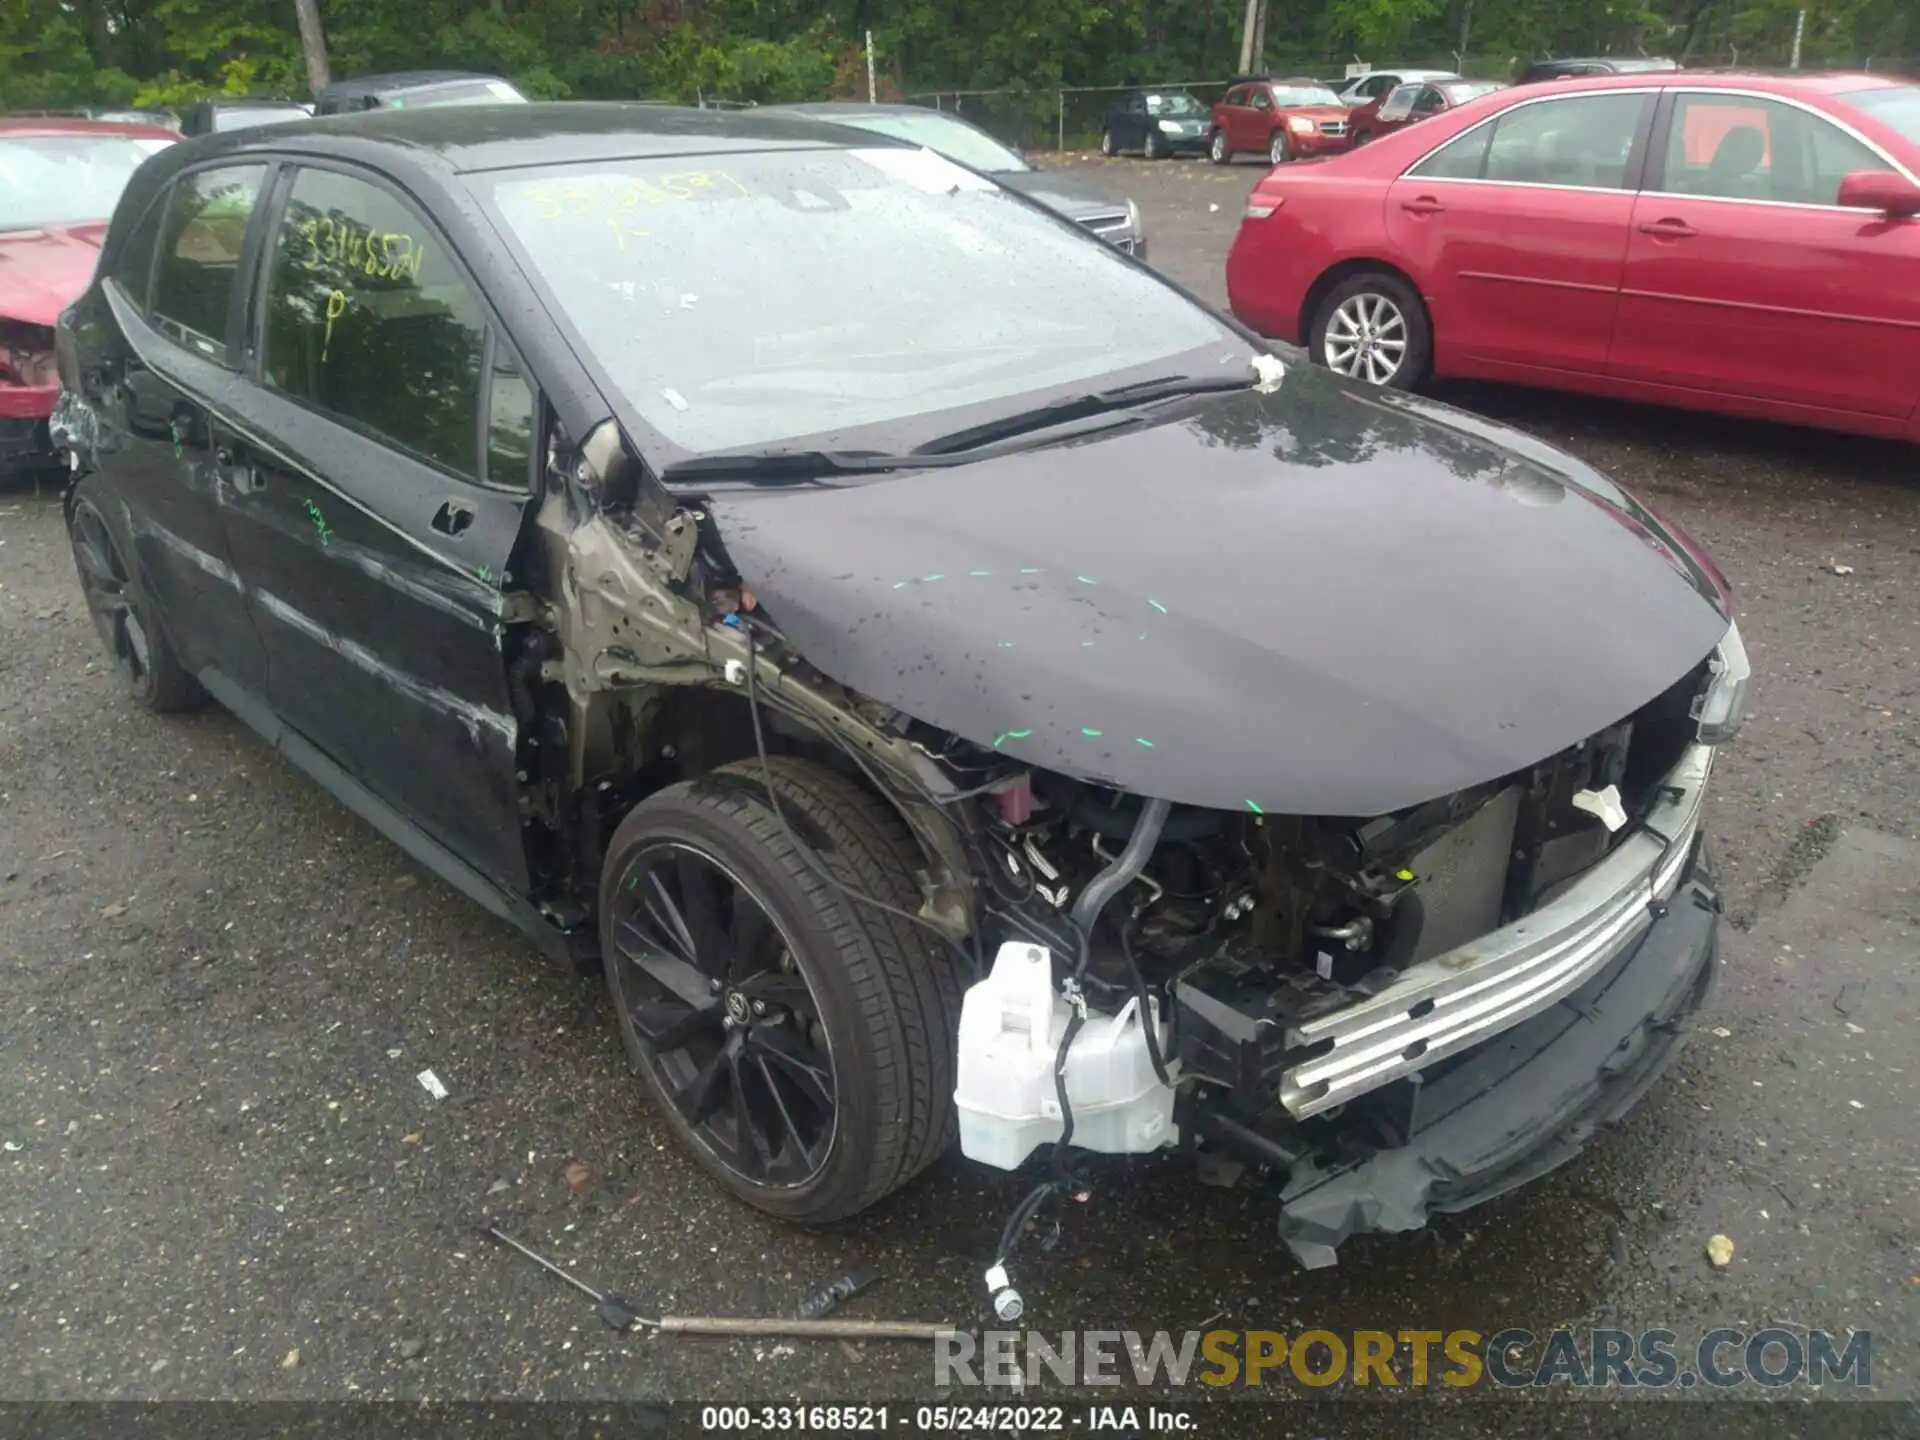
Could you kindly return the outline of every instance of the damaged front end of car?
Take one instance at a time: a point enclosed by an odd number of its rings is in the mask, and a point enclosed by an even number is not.
[[[624,793],[771,751],[829,764],[889,800],[918,843],[919,922],[966,956],[972,975],[957,1031],[956,1128],[968,1157],[1011,1170],[1041,1151],[1190,1152],[1208,1181],[1260,1180],[1279,1192],[1281,1235],[1306,1266],[1329,1264],[1351,1234],[1412,1228],[1542,1174],[1631,1104],[1666,1064],[1710,980],[1718,905],[1699,825],[1712,756],[1743,715],[1750,668],[1719,576],[1687,541],[1621,495],[1515,458],[1473,499],[1487,528],[1595,554],[1594,593],[1547,600],[1449,658],[1500,695],[1423,701],[1417,628],[1368,652],[1302,629],[1249,644],[1244,611],[1286,612],[1238,569],[1237,608],[1207,608],[1208,576],[1151,581],[1130,563],[1157,531],[1149,513],[1109,537],[1099,575],[1060,562],[1060,535],[1085,528],[1080,516],[1009,535],[989,518],[925,520],[937,475],[816,494],[664,496],[637,483],[610,442],[562,458],[537,528],[556,597],[530,675],[565,690],[565,706],[526,705],[550,785],[534,811],[586,840],[558,847],[583,883]],[[1612,642],[1596,630],[1564,683],[1541,679],[1526,626],[1564,638],[1571,614],[1672,584],[1672,623]],[[1503,537],[1478,564],[1490,592],[1430,621],[1484,631],[1506,581],[1537,559]],[[1347,532],[1336,517],[1277,584],[1297,598],[1301,572]],[[1023,494],[1017,460],[1000,479],[970,479],[987,518],[996,485]],[[1374,472],[1352,469],[1325,495],[1349,498]],[[1578,492],[1548,529],[1538,507]],[[1485,739],[1473,706],[1507,715]]]

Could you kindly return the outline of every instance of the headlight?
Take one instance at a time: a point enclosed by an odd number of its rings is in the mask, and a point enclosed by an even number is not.
[[[1736,623],[1730,623],[1728,630],[1709,660],[1710,678],[1704,691],[1695,701],[1691,712],[1697,723],[1697,739],[1704,744],[1719,744],[1733,737],[1743,721],[1750,687],[1751,667]]]
[[[1177,120],[1163,119],[1157,122],[1159,130],[1168,134],[1177,134],[1181,132],[1182,126]]]
[[[1314,134],[1317,128],[1316,124],[1312,119],[1302,116],[1291,116],[1288,121],[1288,128],[1297,134]]]

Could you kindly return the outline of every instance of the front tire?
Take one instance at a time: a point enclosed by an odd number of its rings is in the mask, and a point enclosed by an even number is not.
[[[122,515],[90,477],[78,482],[68,507],[68,529],[80,582],[94,625],[108,654],[141,707],[158,714],[192,710],[205,701],[204,692],[176,657],[154,599],[146,591],[135,561],[136,553]]]
[[[1145,137],[1143,153],[1147,160],[1160,160],[1167,157],[1168,152],[1163,135],[1156,130],[1149,130]]]
[[[960,978],[950,953],[921,928],[848,897],[810,864],[809,851],[840,884],[911,914],[920,901],[912,875],[919,853],[899,817],[877,798],[828,768],[778,756],[768,766],[787,826],[770,804],[757,760],[663,789],[636,806],[615,831],[603,870],[599,905],[603,962],[628,1056],[679,1139],[723,1186],[758,1209],[790,1221],[821,1224],[859,1213],[913,1178],[951,1143]]]
[[[1351,276],[1333,288],[1318,305],[1309,333],[1310,358],[1347,377],[1401,390],[1417,389],[1430,374],[1432,350],[1428,315],[1417,293],[1403,279],[1383,271],[1367,271]]]
[[[1285,130],[1275,130],[1270,137],[1269,156],[1270,162],[1274,167],[1289,163],[1292,158],[1290,142]]]
[[[1102,131],[1099,149],[1103,157],[1112,158],[1118,154],[1118,147],[1113,134],[1110,129]]]
[[[1230,164],[1233,158],[1233,151],[1224,130],[1216,130],[1210,139],[1208,153],[1211,163],[1224,166]]]

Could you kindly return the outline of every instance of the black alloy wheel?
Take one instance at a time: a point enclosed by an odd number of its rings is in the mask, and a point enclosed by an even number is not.
[[[848,898],[848,890],[910,915],[920,905],[914,871],[925,864],[898,813],[868,789],[821,765],[779,756],[737,763],[657,791],[630,810],[610,841],[599,895],[602,958],[624,1046],[668,1124],[696,1160],[736,1197],[783,1219],[816,1224],[855,1214],[912,1179],[947,1147],[955,1128],[952,1100],[961,977],[951,951],[910,921]],[[769,775],[781,808],[770,804]]]
[[[96,630],[112,662],[145,707],[158,713],[189,709],[202,699],[197,682],[180,666],[127,557],[133,552],[89,481],[81,481],[71,503],[68,519],[70,541],[82,590]]]
[[[616,1000],[644,1043],[643,1062],[654,1085],[695,1141],[720,1164],[750,1185],[779,1188],[802,1184],[820,1172],[833,1141],[838,1106],[832,1049],[816,997],[794,958],[793,946],[756,894],[715,856],[676,840],[644,843],[627,858],[624,877],[614,894],[610,934],[621,963],[613,972]]]

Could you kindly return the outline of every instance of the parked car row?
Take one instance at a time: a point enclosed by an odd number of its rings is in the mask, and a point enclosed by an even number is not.
[[[79,584],[107,655],[149,710],[218,701],[405,851],[555,958],[605,976],[621,1044],[682,1148],[733,1196],[793,1222],[845,1218],[911,1182],[950,1146],[1001,1169],[1053,1151],[986,1270],[998,1314],[1018,1311],[1008,1268],[1030,1222],[1086,1186],[1073,1154],[1184,1151],[1212,1175],[1273,1185],[1279,1244],[1321,1266],[1353,1235],[1471,1206],[1563,1161],[1643,1093],[1672,1059],[1713,978],[1719,904],[1699,820],[1714,753],[1740,726],[1750,675],[1725,579],[1691,539],[1570,455],[1444,406],[1301,363],[1013,188],[1024,170],[962,165],[925,146],[924,116],[697,112],[575,104],[422,109],[225,133],[159,149],[119,196],[89,284],[59,318],[57,433],[74,473],[64,500]],[[1317,168],[1372,174],[1422,143],[1415,128]],[[1428,122],[1454,135],[1499,96]]]
[[[1116,98],[1103,124],[1099,149],[1108,157],[1137,150],[1149,160],[1202,152],[1221,165],[1246,152],[1265,156],[1270,164],[1335,154],[1505,86],[1503,82],[1470,79],[1444,70],[1397,67],[1373,70],[1339,83],[1299,77],[1248,76],[1234,81],[1210,108],[1178,88],[1130,90]],[[1595,57],[1534,62],[1523,69],[1514,83],[1524,85],[1595,75],[1647,73],[1677,69],[1676,61],[1654,57]]]

